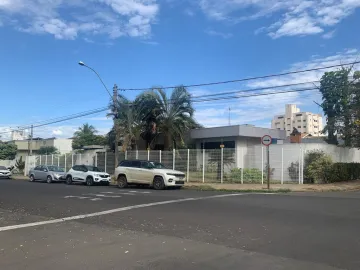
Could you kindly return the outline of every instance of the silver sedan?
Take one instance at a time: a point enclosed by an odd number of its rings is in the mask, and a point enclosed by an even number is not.
[[[65,181],[65,169],[57,166],[47,165],[39,165],[29,171],[29,177],[31,182],[37,181],[37,180],[41,181],[45,181],[48,183],[57,182],[61,182]]]

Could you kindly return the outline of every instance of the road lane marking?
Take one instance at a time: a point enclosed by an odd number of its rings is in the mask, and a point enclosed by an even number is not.
[[[83,219],[94,217],[116,213],[136,209],[162,205],[172,204],[190,201],[197,201],[201,200],[221,198],[239,196],[246,195],[244,194],[239,193],[235,194],[228,194],[218,195],[203,197],[193,198],[189,198],[173,200],[157,202],[145,204],[136,205],[113,209],[104,211],[81,215],[73,216],[57,219],[45,221],[30,223],[0,227],[0,232],[14,230],[24,228],[39,226],[58,223]]]
[[[85,194],[83,195],[87,196],[85,195],[98,197],[105,198],[121,198],[121,196],[117,195],[113,195],[97,194]]]

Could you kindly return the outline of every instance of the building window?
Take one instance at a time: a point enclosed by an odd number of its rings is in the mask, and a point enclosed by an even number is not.
[[[306,120],[303,120],[303,122],[306,122]]]
[[[288,126],[292,124],[287,124]]]
[[[281,123],[279,122],[274,123],[277,125],[278,125]]]
[[[299,122],[301,122],[301,120],[296,121]]]
[[[303,128],[306,128],[306,126],[303,126]]]
[[[298,128],[301,128],[301,126],[298,126]]]
[[[286,130],[289,132],[290,132],[290,130]]]
[[[302,116],[302,114],[296,114],[296,116]]]
[[[314,126],[314,128],[318,128],[318,126]]]
[[[282,116],[280,117],[277,118],[279,119],[283,119],[285,117]]]

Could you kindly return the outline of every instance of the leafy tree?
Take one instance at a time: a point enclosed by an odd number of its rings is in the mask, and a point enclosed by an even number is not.
[[[75,150],[79,150],[88,145],[106,145],[106,139],[104,136],[96,135],[97,131],[94,126],[90,125],[86,123],[75,132],[73,137],[72,148]]]
[[[337,71],[327,72],[322,76],[320,90],[322,94],[323,103],[321,105],[327,118],[327,124],[323,132],[328,132],[328,143],[337,145],[338,141],[337,137],[340,136],[344,141],[344,146],[350,147],[355,146],[360,147],[360,142],[359,138],[360,132],[360,128],[357,122],[360,118],[360,71],[355,71],[352,76],[353,67],[348,68],[343,68]]]
[[[15,159],[15,158],[17,151],[17,147],[15,144],[11,143],[5,143],[1,142],[0,145],[0,160],[11,160]]]
[[[21,157],[17,160],[16,161],[15,165],[17,169],[21,172],[23,172],[25,168],[25,161],[22,160],[22,156],[19,156]]]
[[[59,152],[57,148],[53,146],[42,146],[37,152],[37,154],[42,155],[48,155],[59,154]]]

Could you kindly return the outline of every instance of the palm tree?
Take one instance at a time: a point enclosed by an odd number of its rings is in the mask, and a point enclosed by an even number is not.
[[[134,105],[130,101],[130,100],[121,95],[119,95],[116,102],[117,110],[116,120],[118,123],[118,130],[120,137],[122,141],[123,149],[121,150],[126,151],[128,148],[133,150],[137,149],[137,140],[139,139],[141,131],[141,122],[139,119],[139,115],[138,111]],[[111,103],[110,106],[111,111],[114,111],[113,107],[113,103]],[[115,116],[111,112],[108,116]]]
[[[78,128],[78,131],[75,132],[74,135],[79,137],[85,135],[94,135],[98,132],[95,128],[94,126],[90,125],[87,123],[85,124],[83,124],[83,126]]]
[[[177,145],[184,145],[184,135],[191,129],[199,126],[194,119],[194,109],[191,102],[191,96],[184,86],[174,88],[169,100],[163,89],[157,88],[143,93],[139,95],[136,101],[136,105],[142,121],[145,123],[145,134],[149,132],[153,134],[159,132],[163,133],[165,139],[164,146],[165,150],[176,148]]]

